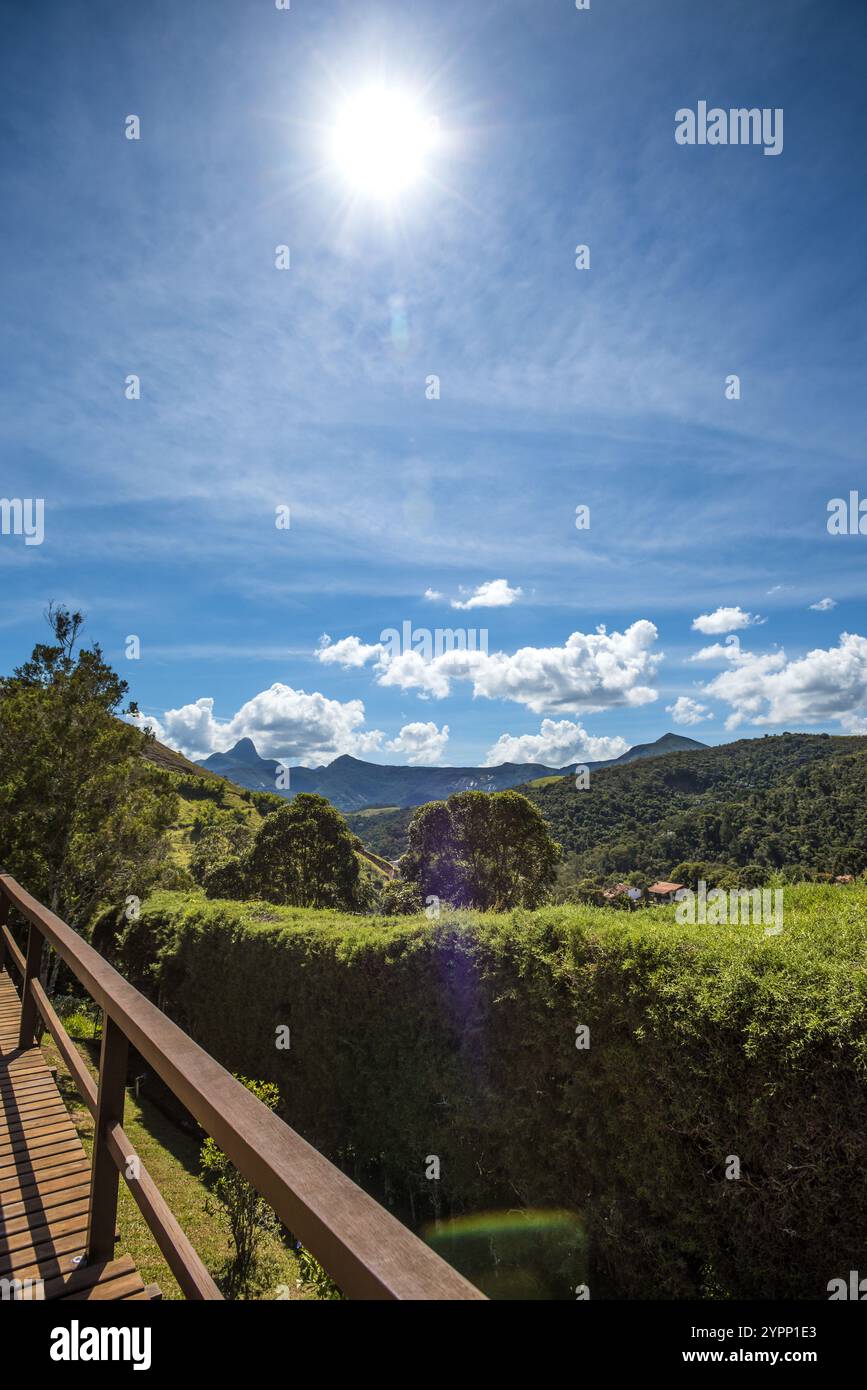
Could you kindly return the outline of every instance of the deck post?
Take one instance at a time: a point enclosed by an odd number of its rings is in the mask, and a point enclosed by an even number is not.
[[[28,1049],[33,1047],[37,1037],[38,1010],[31,986],[32,979],[39,980],[42,962],[44,939],[40,930],[32,922],[29,926],[27,945],[25,972],[22,986],[19,1049]]]
[[[124,1032],[104,1013],[99,1075],[98,1100],[95,1121],[90,1206],[87,1246],[87,1262],[91,1263],[112,1258],[114,1253],[119,1177],[119,1171],[112,1157],[108,1142],[108,1128],[117,1123],[123,1123],[128,1053],[128,1042]]]
[[[6,965],[6,957],[7,953],[5,937],[1,929],[8,924],[11,909],[9,901],[0,884],[0,973]]]

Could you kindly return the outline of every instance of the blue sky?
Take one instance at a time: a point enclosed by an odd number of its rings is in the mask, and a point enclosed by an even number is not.
[[[866,487],[864,365],[865,96],[861,69],[867,14],[861,3],[592,0],[589,12],[566,0],[381,3],[298,0],[282,12],[269,0],[154,0],[146,6],[73,2],[2,6],[0,126],[4,328],[0,357],[1,497],[45,500],[43,544],[0,533],[0,669],[9,670],[43,636],[41,614],[50,599],[77,606],[160,734],[197,757],[249,734],[264,754],[314,764],[347,751],[379,761],[464,763],[604,756],[673,728],[708,742],[791,729],[867,732],[866,535],[829,536],[827,502]],[[391,204],[352,188],[330,159],[330,133],[345,99],[377,82],[409,93],[440,130],[423,178]],[[674,112],[698,104],[784,109],[784,148],[677,145]],[[408,621],[419,628],[486,628],[488,656],[389,659],[379,635]],[[575,269],[575,245],[590,245],[590,270]],[[123,135],[129,113],[141,117],[140,141]],[[290,246],[291,268],[275,269],[276,246]],[[141,377],[141,400],[124,395],[129,373]],[[575,529],[576,506],[590,506],[590,529]],[[728,375],[740,376],[741,399],[725,398]],[[291,507],[291,528],[276,529],[277,506]],[[440,399],[426,399],[430,375],[440,377]],[[134,633],[142,656],[124,656]]]

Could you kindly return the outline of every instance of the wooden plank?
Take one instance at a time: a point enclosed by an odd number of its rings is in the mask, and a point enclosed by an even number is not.
[[[89,1202],[89,1174],[87,1180],[72,1187],[59,1189],[53,1192],[32,1193],[26,1198],[13,1202],[4,1202],[0,1214],[0,1233],[7,1229],[9,1224],[35,1212],[48,1211],[83,1198]]]
[[[0,1083],[5,1091],[13,1091],[18,1088],[48,1078],[54,1081],[43,1062],[38,1062],[34,1059],[28,1058],[18,1063],[10,1061],[7,1057],[2,1057],[0,1063],[2,1070],[2,1077]]]
[[[31,1229],[40,1223],[50,1224],[56,1220],[62,1220],[88,1213],[89,1196],[84,1196],[70,1202],[44,1207],[40,1205],[34,1205],[31,1210],[11,1218],[0,1227],[0,1243]]]
[[[87,1288],[61,1296],[61,1301],[84,1301],[115,1300],[146,1297],[143,1281],[137,1271],[113,1279],[107,1282],[99,1282]]]
[[[65,1297],[69,1294],[101,1284],[106,1285],[135,1271],[135,1266],[131,1256],[125,1255],[114,1260],[91,1266],[82,1266],[68,1273],[46,1280],[45,1285],[46,1301]]]
[[[75,1260],[79,1255],[83,1261],[84,1239],[78,1251],[64,1252],[54,1258],[49,1254],[34,1258],[31,1263],[17,1267],[13,1276],[19,1280],[30,1279],[43,1279],[47,1286],[50,1281],[61,1280],[75,1273],[81,1268],[80,1264],[76,1265]],[[52,1296],[46,1292],[46,1301]]]
[[[46,1092],[33,1100],[16,1102],[15,1106],[9,1108],[3,1118],[2,1130],[7,1132],[24,1127],[29,1127],[29,1120],[38,1118],[48,1112],[57,1112],[63,1117],[68,1117],[68,1112],[56,1092],[53,1096]]]
[[[39,1195],[56,1192],[74,1186],[79,1186],[81,1182],[89,1179],[89,1165],[83,1154],[81,1160],[68,1164],[68,1171],[55,1170],[35,1182],[27,1181],[4,1189],[2,1195],[2,1203],[5,1211],[7,1203],[26,1201]]]
[[[73,1140],[80,1142],[74,1128],[70,1123],[58,1122],[39,1131],[28,1132],[26,1136],[8,1139],[0,1143],[0,1166],[8,1156],[10,1158],[18,1152],[45,1147],[53,1143]]]
[[[53,1096],[48,1095],[26,1102],[16,1103],[14,1107],[9,1109],[3,1118],[3,1129],[9,1129],[19,1127],[29,1117],[35,1117],[48,1111],[58,1112],[62,1114],[68,1113],[59,1096],[56,1092]]]
[[[69,1114],[59,1102],[56,1106],[44,1106],[21,1114],[14,1124],[9,1124],[0,1128],[0,1139],[16,1136],[31,1132],[31,1122],[35,1123],[56,1122]]]
[[[73,1266],[74,1258],[85,1253],[86,1233],[79,1232],[37,1244],[31,1244],[21,1249],[0,1255],[0,1276],[12,1274],[17,1270],[35,1265],[41,1269],[39,1277],[48,1278],[48,1272],[56,1274]]]
[[[18,1172],[29,1171],[40,1166],[54,1166],[56,1161],[68,1161],[70,1155],[79,1152],[81,1147],[77,1138],[74,1134],[71,1138],[63,1138],[39,1147],[29,1145],[24,1149],[5,1155],[0,1155],[0,1176],[8,1177],[10,1170]]]
[[[30,1132],[20,1137],[12,1137],[0,1143],[0,1167],[6,1162],[14,1160],[18,1154],[23,1154],[66,1142],[80,1142],[74,1129],[70,1124],[60,1122],[36,1132]]]
[[[24,1103],[31,1103],[36,1101],[40,1095],[50,1094],[53,1098],[58,1096],[56,1085],[48,1076],[35,1076],[31,1079],[16,1079],[13,1084],[3,1088],[0,1094],[0,1104],[5,1112],[14,1111],[19,1102]]]
[[[54,1079],[44,1064],[41,1068],[32,1065],[29,1069],[16,1069],[4,1066],[3,1072],[0,1076],[0,1092],[7,1094],[14,1094],[19,1091],[28,1089],[36,1085],[46,1083],[55,1084]]]
[[[70,1152],[69,1147],[58,1153],[39,1153],[29,1156],[25,1154],[17,1165],[0,1169],[0,1195],[4,1194],[13,1184],[36,1183],[46,1176],[57,1175],[59,1171],[68,1171],[71,1164],[87,1161],[79,1144],[75,1144]]]
[[[21,1126],[5,1131],[0,1141],[5,1144],[14,1145],[29,1136],[37,1138],[42,1134],[64,1128],[75,1130],[67,1114],[65,1117],[47,1117],[25,1127]]]
[[[56,1219],[38,1226],[34,1226],[15,1234],[3,1237],[0,1243],[0,1258],[8,1254],[25,1248],[54,1242],[57,1238],[86,1230],[87,1226],[87,1208],[82,1209],[60,1219]]]
[[[23,1082],[19,1081],[14,1086],[0,1087],[0,1114],[7,1118],[13,1115],[23,1106],[32,1106],[47,1098],[54,1100],[58,1097],[56,1085],[46,1076]]]

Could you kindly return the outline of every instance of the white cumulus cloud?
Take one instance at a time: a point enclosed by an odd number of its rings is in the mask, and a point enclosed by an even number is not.
[[[744,611],[738,606],[733,607],[720,607],[710,614],[700,615],[693,620],[692,629],[707,635],[718,635],[739,630],[754,624],[764,622],[762,618]]]
[[[381,657],[384,651],[382,644],[364,644],[357,636],[349,636],[335,643],[328,636],[324,635],[317,650],[318,659],[325,664],[335,664],[349,668],[361,668],[370,660]]]
[[[388,742],[385,747],[388,752],[402,754],[410,765],[436,765],[440,763],[449,737],[449,726],[445,725],[439,730],[434,722],[415,722],[403,726],[396,738]]]
[[[687,658],[692,662],[708,662],[721,661],[736,662],[743,659],[750,660],[750,654],[743,651],[740,644],[740,639],[735,635],[730,635],[725,644],[715,643],[701,649]]]
[[[574,763],[595,762],[615,758],[627,751],[629,746],[623,738],[603,736],[595,737],[588,734],[580,723],[564,720],[543,719],[539,734],[512,735],[503,733],[486,755],[483,766],[493,767],[505,763],[537,763],[558,768]]]
[[[666,706],[666,712],[671,714],[674,723],[680,725],[694,725],[714,717],[712,713],[708,711],[707,707],[687,696],[680,696],[672,705]]]
[[[662,658],[653,649],[659,635],[654,624],[641,619],[622,632],[607,633],[603,626],[592,634],[572,633],[563,647],[539,648],[526,646],[513,653],[451,650],[426,661],[418,651],[405,651],[382,659],[377,676],[378,683],[438,698],[448,696],[454,681],[469,681],[474,697],[515,701],[540,714],[552,711],[568,713],[591,713],[615,707],[634,707],[656,700],[658,692],[649,685]]]
[[[318,692],[306,693],[278,683],[248,700],[229,720],[214,717],[212,697],[205,697],[177,709],[168,710],[159,718],[141,715],[134,721],[141,727],[151,727],[157,738],[189,757],[201,758],[213,752],[228,751],[240,738],[251,738],[261,756],[289,762],[321,763],[345,753],[364,756],[381,750],[382,731],[364,731],[365,709],[361,700],[342,702],[330,699]]]
[[[862,719],[867,701],[867,638],[856,634],[843,633],[836,648],[811,650],[802,658],[788,660],[783,650],[757,655],[741,651],[739,659],[704,687],[704,693],[728,703],[732,712],[726,721],[726,727],[732,729],[747,721],[756,725],[818,724],[834,720],[851,729]]]
[[[509,606],[516,602],[522,595],[523,591],[520,587],[511,588],[506,579],[497,579],[481,583],[467,600],[452,600],[451,604],[452,608],[464,610],[479,608],[485,608]]]
[[[836,607],[836,601],[829,597],[826,597],[808,606],[813,611],[818,611],[823,612],[828,611]]]

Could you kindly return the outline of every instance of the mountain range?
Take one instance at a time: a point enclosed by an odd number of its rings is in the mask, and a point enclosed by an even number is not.
[[[505,763],[495,767],[421,767],[375,764],[344,755],[318,768],[292,767],[288,774],[289,787],[281,788],[277,782],[282,763],[261,757],[251,739],[243,738],[230,750],[201,759],[197,765],[250,790],[274,792],[289,799],[304,791],[324,796],[343,813],[357,812],[372,807],[410,808],[466,790],[501,791],[535,781],[560,777],[574,771],[576,763],[556,770],[539,763]],[[668,732],[653,743],[636,745],[616,759],[583,764],[593,771],[677,752],[702,749],[707,746],[687,737]]]

